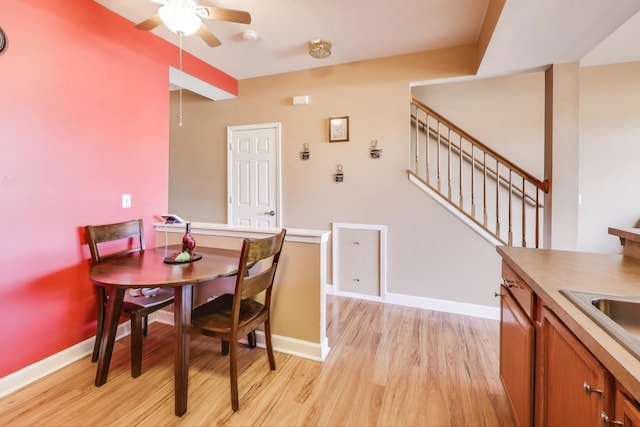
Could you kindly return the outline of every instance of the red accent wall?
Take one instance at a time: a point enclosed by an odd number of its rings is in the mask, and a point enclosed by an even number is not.
[[[8,48],[0,58],[0,378],[82,341],[95,333],[95,293],[88,279],[88,248],[84,245],[82,227],[87,224],[115,222],[140,217],[145,221],[148,246],[155,246],[152,224],[158,219],[155,215],[166,211],[168,202],[169,107],[168,65],[178,66],[178,48],[151,34],[135,30],[131,23],[90,0],[43,1],[39,0],[1,0],[0,5],[0,25],[8,36]],[[184,71],[237,95],[237,81],[224,73],[186,54]],[[132,193],[133,208],[126,209],[120,207],[122,193]]]

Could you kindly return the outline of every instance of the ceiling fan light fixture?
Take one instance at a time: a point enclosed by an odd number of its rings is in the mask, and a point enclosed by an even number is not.
[[[314,58],[321,59],[328,58],[331,54],[331,50],[332,46],[331,42],[324,40],[320,39],[317,39],[309,41],[309,55]]]
[[[177,1],[165,4],[159,8],[158,13],[162,21],[172,32],[186,36],[196,33],[201,26],[202,22],[192,7],[189,6],[188,2]]]

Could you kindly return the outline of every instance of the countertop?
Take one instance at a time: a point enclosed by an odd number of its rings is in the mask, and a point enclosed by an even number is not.
[[[552,310],[617,380],[632,394],[635,399],[640,400],[640,360],[622,346],[558,291],[562,289],[571,289],[619,295],[640,297],[640,260],[632,257],[615,254],[603,254],[498,246],[497,251],[506,263],[524,279],[548,308]]]
[[[640,228],[622,228],[608,227],[608,234],[614,235],[619,237],[623,240],[626,240],[634,242],[640,242]]]

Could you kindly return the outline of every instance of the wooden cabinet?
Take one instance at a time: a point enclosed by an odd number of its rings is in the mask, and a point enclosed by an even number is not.
[[[614,385],[609,373],[552,312],[543,306],[542,311],[541,367],[541,382],[543,401],[538,403],[542,405],[540,425],[549,426],[603,426],[602,413],[613,413]]]
[[[551,309],[546,306],[544,299],[534,293],[531,286],[503,261],[503,284],[501,288],[500,359],[500,373],[503,386],[511,404],[516,424],[520,426],[554,427],[559,426],[613,426],[640,427],[640,402],[623,387]]]
[[[501,343],[500,350],[500,374],[502,383],[510,402],[517,426],[531,426],[533,421],[533,394],[534,364],[534,348],[535,330],[530,319],[503,284],[501,292],[502,297],[501,308],[500,339]]]
[[[640,427],[640,403],[631,397],[629,395],[620,385],[617,385],[615,401],[615,420],[609,420],[609,425],[613,425],[617,424],[626,427]]]

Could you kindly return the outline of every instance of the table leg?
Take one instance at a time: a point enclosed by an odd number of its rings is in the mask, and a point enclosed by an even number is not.
[[[126,289],[122,288],[107,288],[107,303],[101,345],[95,381],[95,386],[101,386],[106,384],[114,344],[120,317],[122,311],[124,296]]]
[[[189,349],[190,342],[189,327],[191,321],[192,291],[192,285],[185,285],[175,288],[174,315],[175,341],[174,355],[175,359],[175,414],[180,417],[186,412],[187,408],[188,389]]]

